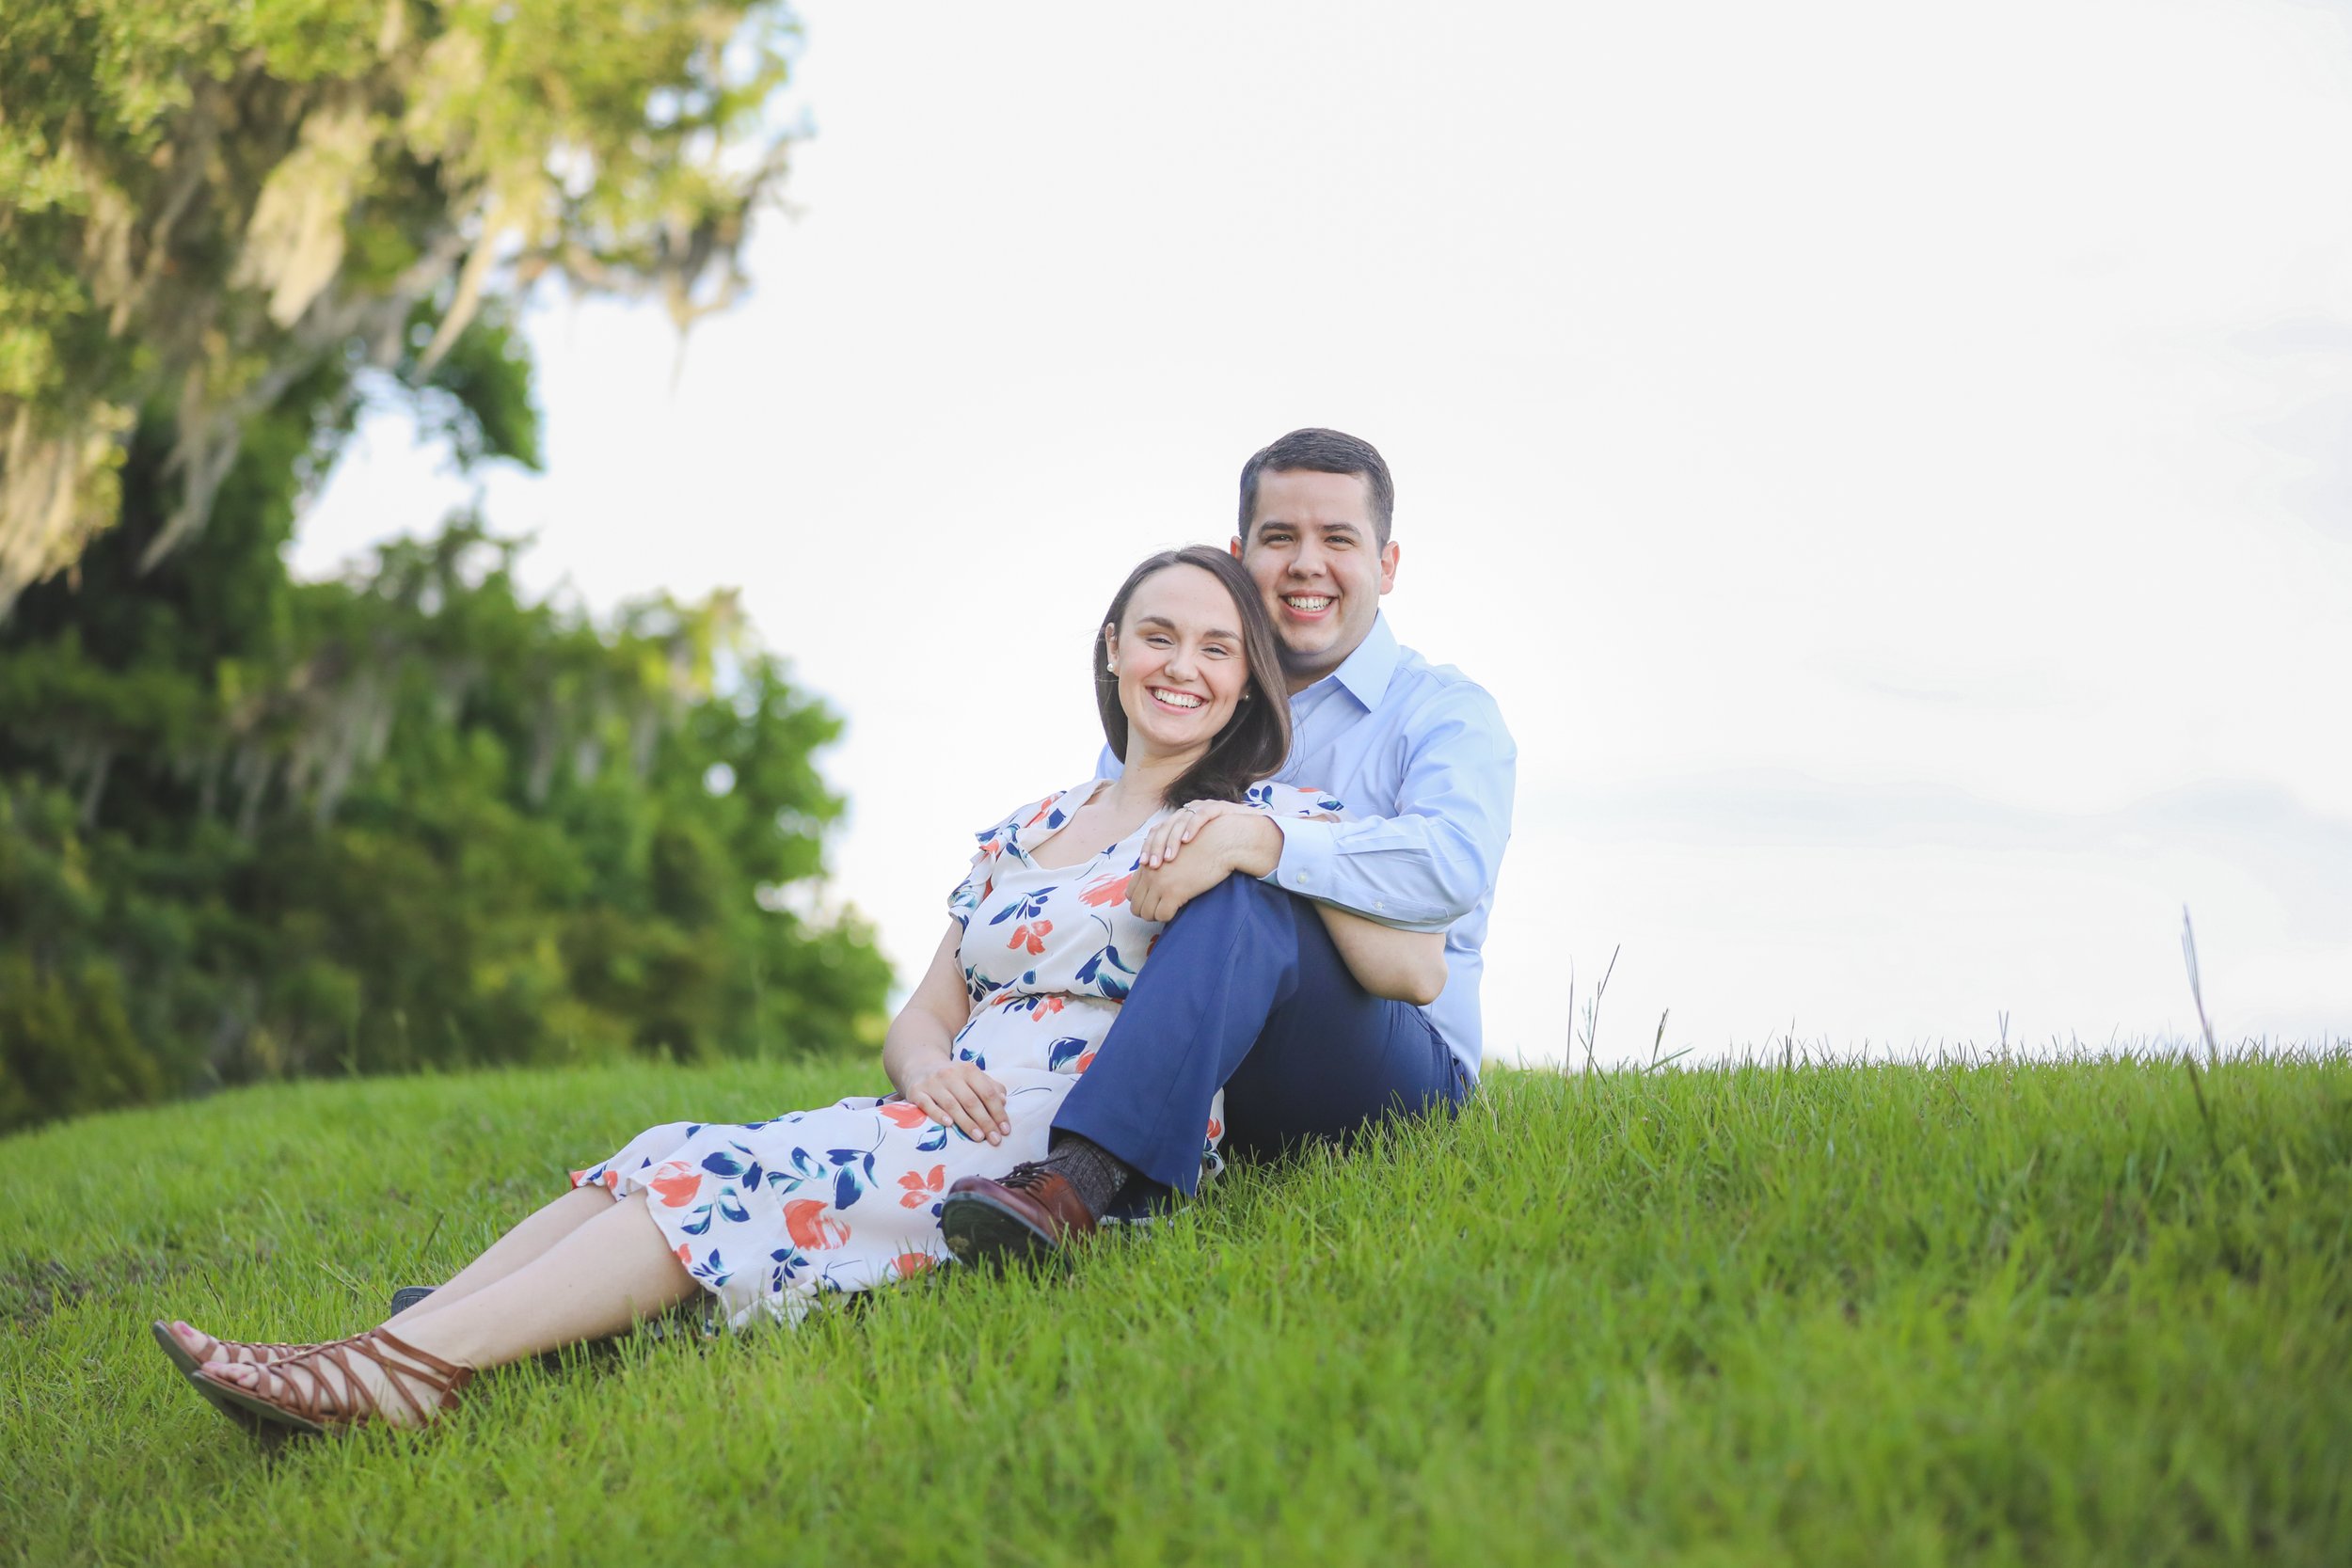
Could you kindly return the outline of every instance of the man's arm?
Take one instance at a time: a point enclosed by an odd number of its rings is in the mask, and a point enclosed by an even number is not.
[[[1225,806],[1212,807],[1203,822],[1176,831],[1164,866],[1152,851],[1167,841],[1148,840],[1146,857],[1129,894],[1135,910],[1146,919],[1164,920],[1228,874],[1248,875],[1384,926],[1409,931],[1440,932],[1471,909],[1494,880],[1510,827],[1517,751],[1489,696],[1467,684],[1443,690],[1403,736],[1412,749],[1397,790],[1396,816],[1344,821],[1278,816]],[[1370,810],[1387,801],[1353,801],[1350,810]]]
[[[1472,685],[1442,689],[1405,736],[1411,748],[1391,815],[1337,822],[1308,819],[1270,819],[1283,839],[1277,863],[1262,876],[1288,891],[1335,905],[1381,924],[1411,930],[1441,930],[1470,911],[1494,881],[1510,833],[1517,750],[1490,696]],[[1387,801],[1349,800],[1350,811],[1368,815],[1391,804]]]

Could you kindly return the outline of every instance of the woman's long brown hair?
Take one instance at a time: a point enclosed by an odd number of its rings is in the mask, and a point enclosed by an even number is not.
[[[1196,800],[1240,800],[1247,787],[1276,773],[1287,759],[1291,737],[1288,700],[1279,681],[1279,643],[1255,582],[1229,552],[1199,545],[1155,554],[1135,567],[1097,626],[1121,626],[1130,600],[1141,582],[1164,570],[1184,564],[1209,572],[1226,587],[1238,613],[1247,668],[1244,699],[1200,759],[1171,784],[1163,798],[1171,804]],[[1120,701],[1117,676],[1106,670],[1104,637],[1098,629],[1090,646],[1090,666],[1101,720],[1111,752],[1124,763],[1129,734],[1128,720]]]

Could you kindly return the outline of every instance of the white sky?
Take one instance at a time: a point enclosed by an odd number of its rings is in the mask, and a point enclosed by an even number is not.
[[[1569,1037],[1569,963],[1584,988],[1623,944],[1599,1024],[1603,1058],[1689,1047],[1699,1056],[1794,1034],[1849,1050],[1965,1040],[2106,1040],[2194,1029],[2176,935],[2183,903],[2196,913],[2208,1004],[2225,1037],[2352,1034],[2352,9],[2279,0],[1999,0],[1963,8],[1823,3],[1596,6],[866,4],[811,0],[797,98],[817,130],[751,253],[755,296],[680,345],[658,309],[547,300],[535,316],[549,472],[488,482],[492,523],[541,534],[529,569],[604,607],[636,593],[739,584],[763,634],[850,721],[825,769],[853,811],[834,853],[837,892],[874,918],[903,975],[929,954],[975,828],[1087,770],[1098,741],[1081,651],[1124,569],[1153,547],[1230,536],[1234,476],[1248,451],[1293,426],[1327,423],[1375,440],[1399,477],[1397,632],[1492,689],[1519,740],[1518,821],[1492,925],[1486,1004],[1490,1055],[1558,1056]],[[319,573],[388,533],[421,531],[471,492],[401,419],[372,422],[307,522],[296,564]]]

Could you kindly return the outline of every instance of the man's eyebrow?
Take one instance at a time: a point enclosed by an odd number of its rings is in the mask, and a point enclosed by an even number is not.
[[[1312,525],[1323,533],[1343,532],[1358,537],[1363,536],[1364,528],[1351,521],[1339,520]],[[1267,531],[1279,529],[1296,531],[1300,525],[1284,518],[1263,518],[1253,526],[1253,536],[1261,536]]]

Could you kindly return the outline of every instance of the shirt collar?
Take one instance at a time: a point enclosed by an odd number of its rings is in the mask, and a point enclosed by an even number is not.
[[[1326,680],[1336,680],[1369,711],[1376,707],[1392,677],[1401,655],[1399,646],[1381,611],[1362,641]]]

